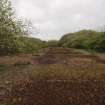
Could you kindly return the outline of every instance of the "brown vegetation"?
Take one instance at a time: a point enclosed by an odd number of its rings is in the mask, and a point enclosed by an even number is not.
[[[53,81],[53,79],[44,80],[32,80],[28,82],[24,82],[16,85],[12,87],[12,89],[9,94],[9,97],[7,103],[13,105],[27,105],[25,104],[32,105],[104,105],[105,103],[105,81],[103,80],[84,80],[86,81],[80,80],[55,80],[55,77]]]
[[[7,81],[1,86],[0,91],[0,101],[5,104],[9,105],[100,105],[98,104],[103,105],[105,104],[105,65],[104,58],[103,58],[98,55],[94,55],[75,50],[76,49],[55,48],[54,49],[50,48],[51,49],[47,49],[45,53],[37,55],[38,56],[32,55],[18,55],[13,57],[9,57],[9,56],[2,58],[1,56],[0,60],[0,64],[11,65],[7,68],[12,70],[6,71],[9,73],[4,73],[0,78],[1,79],[2,77],[2,81]]]

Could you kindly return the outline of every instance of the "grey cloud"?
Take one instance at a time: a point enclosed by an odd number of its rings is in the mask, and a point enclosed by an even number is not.
[[[34,35],[37,37],[39,37],[46,40],[53,38],[54,39],[58,39],[65,33],[76,31],[80,29],[85,29],[83,28],[90,29],[88,28],[92,29],[105,25],[105,15],[104,11],[105,7],[105,0],[12,0],[13,2],[13,6],[15,7],[17,15],[20,17],[30,19],[35,26],[39,29],[40,33],[39,35]]]

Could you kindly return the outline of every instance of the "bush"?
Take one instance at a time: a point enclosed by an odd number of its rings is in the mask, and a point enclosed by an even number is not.
[[[60,40],[58,45],[62,47],[68,47],[75,48],[84,49],[98,51],[105,51],[105,33],[103,32],[98,32],[90,30],[83,30],[78,32],[77,32],[64,35]]]

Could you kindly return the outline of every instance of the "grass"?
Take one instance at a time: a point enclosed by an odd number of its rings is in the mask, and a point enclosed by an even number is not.
[[[0,73],[2,73],[11,69],[11,66],[9,65],[2,65],[4,64],[0,65]]]
[[[54,53],[54,56],[56,56],[57,62],[54,64],[48,64],[38,63],[38,59],[35,58],[35,56],[26,55],[22,56],[16,56],[12,57],[12,61],[11,63],[10,56],[6,57],[7,59],[0,58],[0,85],[5,85],[7,89],[9,87],[11,88],[8,94],[9,94],[8,99],[12,100],[6,103],[8,103],[12,105],[27,105],[25,104],[31,105],[38,104],[42,105],[47,105],[51,104],[56,105],[97,105],[104,105],[105,91],[105,87],[104,89],[105,83],[105,64],[101,62],[97,62],[96,59],[93,59],[83,54],[83,55],[78,56],[73,54],[73,57],[66,57],[69,59],[67,64],[66,64],[61,61],[65,60],[66,55],[62,55],[58,56],[58,54]],[[43,55],[43,57],[46,61],[46,55]],[[47,56],[50,58],[47,60],[51,60],[50,56]],[[52,57],[53,60],[56,57]],[[58,51],[59,53],[59,48]]]
[[[95,105],[104,105],[105,103],[104,98],[105,100],[105,87],[104,89],[105,83],[105,77],[103,81],[100,79],[94,81],[93,79],[89,79],[84,81],[82,80],[80,80],[82,81],[73,79],[69,80],[61,80],[60,78],[56,80],[55,81],[55,77],[51,79],[52,78],[35,79],[37,78],[32,77],[27,81],[23,81],[15,85],[13,85],[12,90],[9,94],[12,96],[8,98],[11,101],[7,102],[12,105],[26,105],[24,104],[33,105],[35,104],[40,105],[52,105],[50,104],[59,105]]]
[[[57,65],[59,64],[55,65],[45,65],[47,66],[41,65],[37,66],[33,65],[17,66],[1,66],[2,72],[1,70],[2,75],[0,75],[0,81],[8,87],[12,87],[10,92],[8,93],[9,95],[7,100],[4,100],[7,105],[11,104],[12,105],[23,105],[27,104],[29,105],[40,104],[47,105],[51,104],[58,105],[79,105],[83,104],[84,105],[88,104],[93,105],[104,105],[104,86],[105,82],[102,80],[105,80],[105,77],[103,79],[102,76],[105,76],[105,69],[105,65],[101,65],[100,69],[97,68],[93,70],[89,69],[82,69],[78,68],[74,69],[71,69],[70,66],[62,65]],[[11,84],[6,84],[7,81],[12,81]],[[92,81],[94,80],[97,80],[97,82]],[[4,69],[5,71],[5,72],[3,71]]]
[[[91,67],[87,69],[88,68],[84,69],[78,68],[77,70],[77,67],[73,69],[72,67],[72,70],[70,66],[57,64],[58,65],[45,65],[47,66],[41,65],[23,65],[19,66],[21,65],[15,66],[3,66],[5,65],[0,66],[0,78],[2,78],[6,81],[7,79],[9,82],[9,79],[15,82],[15,80],[28,79],[30,75],[32,77],[33,77],[37,79],[44,78],[52,78],[67,79],[87,79],[96,78],[100,78],[105,75],[105,65],[99,65],[99,67],[96,66],[93,71],[91,68]],[[0,79],[1,82],[3,80],[1,79]]]

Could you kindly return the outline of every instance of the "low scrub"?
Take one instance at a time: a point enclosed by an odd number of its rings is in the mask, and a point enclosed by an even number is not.
[[[105,105],[105,89],[104,87],[105,81],[99,80],[64,80],[56,80],[55,78],[53,79],[44,79],[44,78],[41,80],[31,79],[27,81],[13,85],[12,89],[8,94],[8,102],[7,100],[8,105],[53,105],[51,104],[56,105]]]

